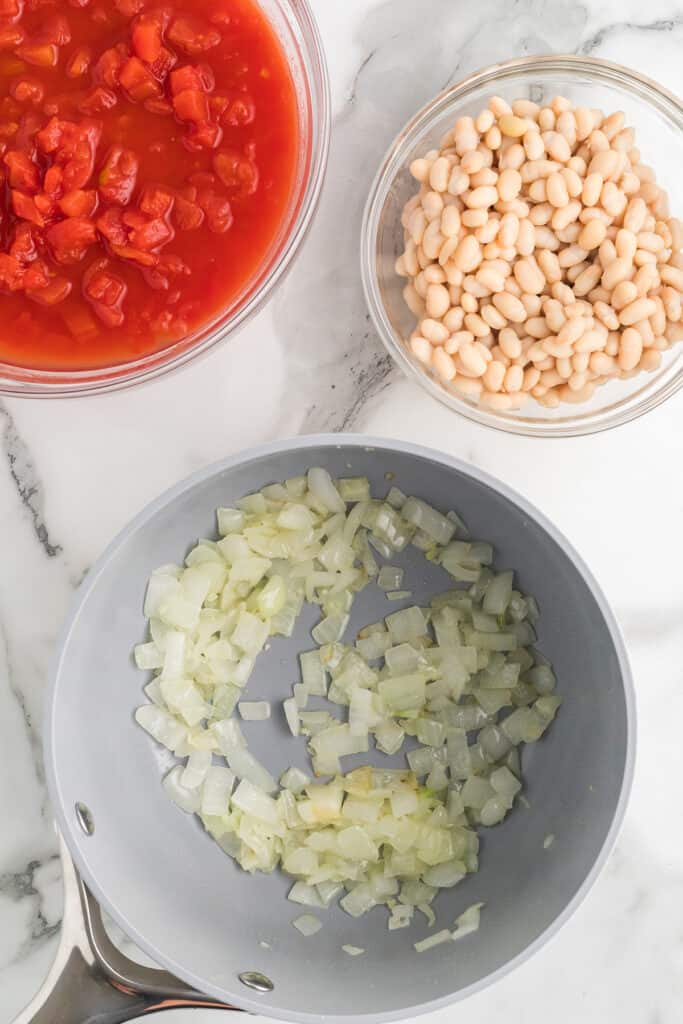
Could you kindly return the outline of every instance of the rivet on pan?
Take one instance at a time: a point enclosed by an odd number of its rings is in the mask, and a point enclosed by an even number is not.
[[[89,836],[93,835],[95,828],[94,818],[91,812],[87,806],[80,802],[75,803],[76,816],[78,823],[85,834]]]
[[[239,979],[246,987],[262,993],[271,992],[274,988],[274,984],[268,977],[261,973],[256,971],[245,971],[238,975]]]

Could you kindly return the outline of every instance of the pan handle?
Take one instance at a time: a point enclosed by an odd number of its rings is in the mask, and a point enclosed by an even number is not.
[[[43,985],[34,998],[15,1020],[15,1024],[121,1024],[132,1019],[165,1010],[183,1007],[226,1009],[237,1009],[214,1001],[189,988],[166,971],[144,967],[129,960],[113,945],[104,928],[99,907],[77,873],[63,841],[60,837],[64,890],[64,911],[60,941],[55,961]]]

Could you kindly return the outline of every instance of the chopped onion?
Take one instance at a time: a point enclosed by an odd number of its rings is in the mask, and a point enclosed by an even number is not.
[[[295,698],[289,698],[283,701],[283,707],[287,723],[293,736],[298,736],[300,729],[300,725],[299,710]]]
[[[259,789],[266,793],[271,793],[276,791],[278,787],[275,779],[256,759],[245,747],[243,748],[234,748],[225,755],[229,767],[237,777],[243,780],[247,780]]]
[[[223,766],[210,766],[204,779],[201,794],[201,805],[200,809],[203,816],[212,816],[221,817],[227,814],[229,809],[229,800],[235,780],[233,772]]]
[[[304,914],[292,921],[293,926],[305,937],[310,937],[316,934],[322,928],[322,924],[317,918],[312,915]]]
[[[257,702],[240,702],[237,706],[243,720],[250,721],[263,721],[270,718],[270,704],[265,701],[259,701]]]
[[[457,918],[455,923],[456,927],[451,936],[454,942],[478,930],[480,925],[480,910],[486,905],[482,902],[473,904],[469,907]]]
[[[396,590],[400,588],[403,580],[404,570],[395,566],[383,566],[378,575],[377,579],[377,583],[380,588],[386,591]]]
[[[341,948],[346,954],[353,957],[361,955],[365,953],[365,949],[363,948],[348,944],[341,945]]]
[[[448,929],[444,929],[424,939],[414,943],[415,950],[419,953],[426,951],[433,947],[452,940],[452,934]]]
[[[162,782],[170,798],[188,813],[198,813],[206,831],[246,872],[282,870],[295,879],[288,898],[307,907],[323,909],[337,901],[350,916],[360,916],[379,904],[388,906],[390,931],[410,925],[417,907],[434,926],[433,898],[478,869],[478,826],[495,826],[523,799],[519,746],[540,739],[561,707],[552,668],[535,648],[538,608],[533,598],[514,588],[513,572],[495,572],[491,544],[472,540],[456,512],[443,513],[392,486],[385,501],[373,499],[365,476],[334,481],[325,469],[313,468],[305,475],[269,485],[217,513],[219,540],[200,540],[180,565],[164,565],[150,577],[144,604],[151,638],[134,649],[137,666],[155,675],[144,687],[150,703],[136,711],[136,720],[155,740],[187,762],[171,769]],[[303,771],[289,767],[278,780],[250,753],[234,712],[250,722],[269,718],[270,703],[241,699],[258,657],[274,635],[291,636],[305,600],[321,608],[321,618],[311,631],[317,648],[300,654],[301,678],[282,705],[291,733],[306,736],[314,773],[332,780],[313,784]],[[403,570],[391,563],[379,567],[370,547],[388,561],[411,544],[455,579],[451,589],[432,598],[427,608],[406,606],[361,630],[352,646],[343,641],[355,595],[374,577],[391,601],[410,598],[403,586]],[[368,751],[370,744],[390,756],[400,751],[407,736],[419,743],[405,754],[410,770],[363,767],[343,774],[342,760]],[[415,945],[420,952],[478,928],[480,903],[459,916],[454,932],[442,931]],[[307,914],[293,922],[304,934],[315,934],[321,922]],[[305,708],[315,698],[325,698],[340,711]]]

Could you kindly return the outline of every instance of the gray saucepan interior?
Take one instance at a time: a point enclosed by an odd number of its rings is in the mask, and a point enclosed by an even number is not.
[[[576,903],[604,859],[623,811],[633,758],[630,678],[622,644],[602,595],[564,539],[532,508],[478,471],[436,453],[395,442],[326,437],[273,445],[207,469],[154,502],[115,540],[80,589],[55,666],[48,707],[47,760],[51,791],[60,823],[79,868],[103,904],[146,951],[186,981],[218,998],[275,1017],[303,1020],[357,1016],[375,1020],[395,1018],[438,1006],[480,986],[527,952]],[[412,928],[388,933],[383,907],[355,921],[336,908],[318,912],[325,926],[314,938],[303,938],[290,924],[303,910],[284,898],[291,882],[281,874],[250,876],[239,869],[202,830],[197,820],[180,812],[165,796],[159,779],[171,760],[133,721],[146,677],[133,666],[130,648],[146,636],[142,607],[147,577],[158,564],[181,560],[197,537],[215,537],[214,509],[266,484],[304,472],[313,465],[325,466],[333,476],[368,475],[376,495],[386,494],[390,473],[398,486],[443,510],[458,509],[476,537],[494,542],[497,568],[516,568],[519,588],[536,595],[540,605],[539,646],[554,664],[565,703],[547,737],[524,753],[525,794],[530,807],[519,806],[503,825],[482,831],[481,871],[436,899],[437,928],[448,926],[471,902],[486,901],[481,930],[464,941],[417,955],[412,944],[429,933],[421,914]],[[307,607],[293,639],[276,638],[248,684],[249,697],[270,699],[274,708],[270,722],[244,724],[251,747],[276,776],[290,764],[306,767],[305,739],[290,736],[279,704],[297,678],[297,653],[313,646],[309,631],[317,616]],[[405,582],[417,602],[449,587],[449,578],[412,547],[395,560],[406,568]],[[373,585],[356,602],[348,635],[397,608]],[[256,994],[241,986],[237,975],[250,969],[263,972],[275,983],[272,993]],[[91,808],[96,830],[88,838],[78,827],[74,806],[79,801]],[[340,950],[343,942],[366,948],[365,956],[350,958]],[[374,753],[349,759],[349,768],[370,760],[388,762]],[[544,850],[549,833],[556,841]]]

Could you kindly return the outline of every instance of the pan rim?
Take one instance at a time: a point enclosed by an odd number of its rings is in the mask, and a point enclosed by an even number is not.
[[[80,875],[97,900],[135,944],[161,966],[192,987],[220,1001],[250,1012],[302,1024],[328,1024],[335,1021],[363,1024],[382,1024],[439,1010],[477,994],[513,972],[553,939],[581,905],[603,870],[621,831],[632,788],[636,756],[637,715],[635,689],[623,633],[602,589],[586,563],[566,537],[532,502],[502,481],[483,470],[445,452],[398,439],[373,435],[321,433],[289,438],[247,448],[192,473],[152,500],[110,541],[73,596],[50,663],[44,715],[43,748],[48,792],[57,823]],[[155,947],[108,898],[88,864],[86,854],[63,798],[56,759],[54,728],[56,703],[63,654],[81,609],[103,570],[127,539],[170,503],[211,477],[243,464],[294,450],[303,451],[319,447],[392,450],[441,464],[468,476],[505,497],[544,529],[565,553],[584,580],[599,607],[615,649],[624,691],[626,719],[626,747],[620,792],[610,827],[590,870],[562,912],[530,944],[508,962],[459,991],[429,1001],[378,1013],[348,1014],[319,1014],[264,1004],[236,989],[232,992],[210,983]]]

